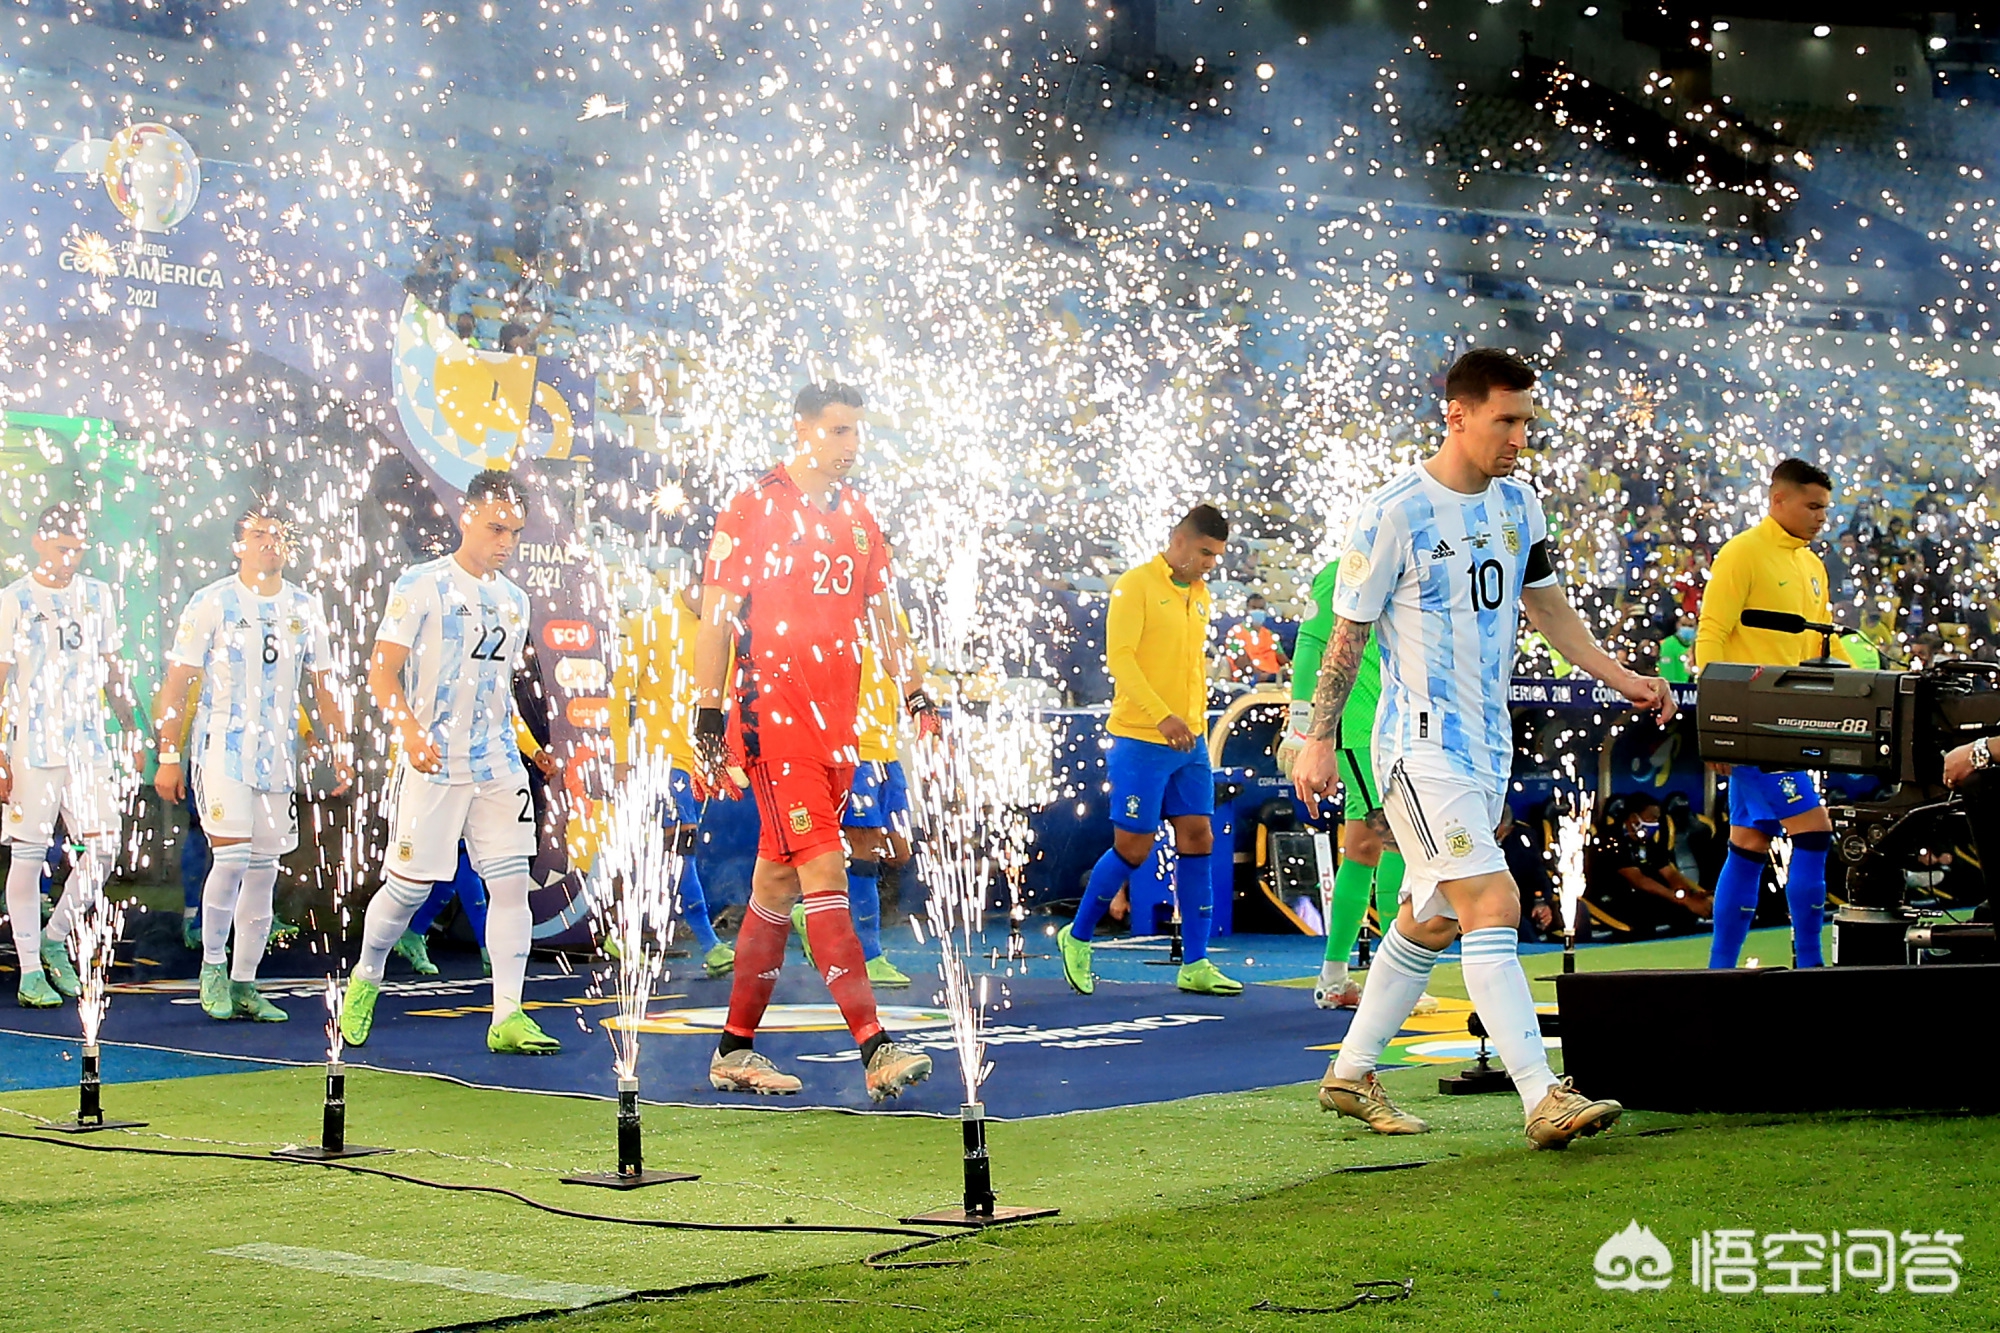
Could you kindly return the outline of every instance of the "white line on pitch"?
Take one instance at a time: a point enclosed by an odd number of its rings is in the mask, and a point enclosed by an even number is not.
[[[375,1258],[340,1252],[258,1242],[214,1250],[209,1253],[346,1277],[367,1277],[390,1281],[435,1285],[470,1293],[494,1296],[540,1305],[573,1308],[630,1295],[627,1289],[540,1280],[516,1275]]]

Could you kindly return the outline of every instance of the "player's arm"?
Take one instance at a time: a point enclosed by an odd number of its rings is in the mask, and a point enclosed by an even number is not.
[[[371,656],[368,674],[370,695],[410,766],[420,773],[433,774],[439,771],[441,758],[438,748],[420,724],[408,702],[403,683],[403,673],[411,651],[410,646],[378,638]]]
[[[1744,555],[1742,543],[1724,544],[1711,565],[1708,580],[1701,597],[1694,659],[1703,666],[1727,660],[1727,644],[1737,629],[1749,594],[1749,562]]]
[[[348,717],[342,702],[333,688],[330,671],[322,669],[311,671],[313,705],[311,717],[316,732],[325,741],[338,781],[329,794],[337,796],[348,792],[353,780],[353,748]]]
[[[611,677],[609,730],[612,752],[614,782],[623,783],[628,774],[631,761],[630,748],[639,682],[645,674],[656,669],[653,662],[653,639],[645,615],[639,614],[628,618],[620,627],[621,642]]]
[[[10,729],[6,724],[4,713],[8,705],[7,686],[14,664],[10,661],[0,661],[0,742],[4,739]],[[5,744],[0,743],[0,802],[10,799],[12,776]],[[0,642],[12,643],[11,625]]]
[[[1330,640],[1321,656],[1305,722],[1305,742],[1293,760],[1292,775],[1297,796],[1309,811],[1316,810],[1319,797],[1331,791],[1336,781],[1336,743],[1340,719],[1359,676],[1372,625],[1336,615]]]
[[[1137,711],[1142,719],[1159,730],[1167,743],[1180,750],[1190,749],[1194,734],[1186,720],[1178,717],[1148,680],[1138,657],[1145,621],[1144,598],[1126,586],[1126,575],[1114,586],[1106,613],[1106,666],[1115,686],[1117,698]]]
[[[165,679],[154,697],[151,722],[158,758],[154,786],[162,799],[177,805],[186,797],[185,760],[180,747],[187,730],[187,704],[193,686],[204,675],[200,667],[170,659]]]
[[[125,663],[114,654],[105,654],[105,694],[110,707],[122,730],[136,741],[140,732],[137,701]]]
[[[1821,590],[1818,600],[1817,619],[1824,624],[1835,623],[1830,600],[1830,584],[1823,562],[1814,557],[1820,573],[1818,586]],[[1826,639],[1828,655],[1853,665],[1853,657],[1841,634],[1831,634]]]
[[[1546,582],[1522,588],[1521,602],[1531,624],[1565,659],[1619,693],[1641,711],[1654,712],[1659,726],[1668,725],[1678,710],[1670,684],[1656,676],[1643,676],[1627,669],[1601,647],[1568,600],[1560,583],[1551,573]],[[1530,563],[1530,578],[1537,567]]]
[[[729,671],[734,652],[734,629],[745,599],[743,594],[725,588],[712,579],[704,582],[701,614],[696,634],[694,664],[695,715],[694,742],[696,757],[705,779],[714,784],[727,775],[729,765],[726,738],[726,695]]]
[[[512,679],[513,725],[517,745],[523,755],[546,779],[553,780],[561,769],[560,761],[552,746],[543,745],[528,720],[522,704],[523,696],[532,701],[541,719],[544,734],[552,733],[554,720],[539,663],[538,652],[531,637],[524,646]]]
[[[914,721],[919,737],[934,736],[941,730],[938,709],[923,685],[924,664],[906,630],[892,585],[870,597],[866,604],[867,628],[878,658],[897,685],[906,711]]]

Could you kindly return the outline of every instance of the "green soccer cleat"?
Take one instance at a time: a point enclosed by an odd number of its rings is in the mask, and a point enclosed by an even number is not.
[[[300,935],[300,927],[296,924],[274,915],[267,936],[267,945],[273,947],[289,947]]]
[[[380,984],[360,977],[357,973],[350,976],[342,1005],[339,1026],[342,1039],[347,1045],[358,1047],[365,1045],[371,1032],[376,1004],[380,994]]]
[[[394,946],[392,952],[405,960],[419,976],[438,976],[439,969],[429,956],[427,938],[417,932],[406,930]]]
[[[232,1008],[232,1017],[267,1023],[281,1023],[289,1020],[289,1015],[262,996],[254,982],[231,982],[230,989]]]
[[[495,1053],[534,1055],[551,1055],[561,1052],[561,1043],[541,1030],[537,1024],[522,1010],[517,1010],[504,1020],[490,1027],[487,1034],[488,1050]]]
[[[49,981],[60,994],[68,998],[76,998],[80,993],[80,981],[73,967],[64,941],[44,939],[40,947],[40,953]]]
[[[703,961],[706,975],[711,978],[718,978],[733,973],[735,952],[729,944],[719,941],[715,946],[707,951]]]
[[[1064,977],[1074,990],[1085,996],[1093,995],[1095,979],[1091,971],[1092,947],[1090,942],[1075,940],[1070,926],[1064,926],[1056,936],[1063,967]]]
[[[486,948],[482,947],[480,953],[483,974],[488,977],[492,977],[492,965],[490,953]]]
[[[199,915],[183,916],[183,947],[192,951],[200,951],[203,945]]]
[[[622,946],[618,941],[615,934],[607,933],[604,938],[601,945],[602,952],[610,959],[614,961],[622,961],[623,953]]]
[[[17,991],[17,1002],[23,1008],[47,1009],[60,1007],[64,997],[49,983],[43,971],[23,972]]]
[[[867,961],[866,968],[868,978],[871,985],[890,987],[908,987],[911,983],[911,979],[888,960],[885,956],[880,955]]]
[[[802,900],[791,908],[791,925],[799,940],[806,965],[814,971],[818,971],[813,955],[811,943],[807,930],[804,904]]]
[[[1242,983],[1225,975],[1207,957],[1185,965],[1178,970],[1177,988],[1186,993],[1226,996],[1240,995],[1244,989]]]
[[[225,964],[203,964],[200,970],[200,1003],[204,1013],[212,1019],[229,1021],[234,1015],[234,1006],[231,994],[231,984]]]

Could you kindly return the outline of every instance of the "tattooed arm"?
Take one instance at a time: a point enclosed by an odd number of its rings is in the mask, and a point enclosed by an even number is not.
[[[1307,730],[1307,741],[1293,765],[1292,775],[1299,800],[1311,811],[1316,811],[1319,798],[1333,789],[1337,782],[1336,741],[1340,717],[1354,686],[1371,626],[1339,617],[1323,657],[1312,699],[1312,714]]]

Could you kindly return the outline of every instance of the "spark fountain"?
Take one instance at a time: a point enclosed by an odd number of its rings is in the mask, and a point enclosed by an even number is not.
[[[638,1070],[641,1031],[655,982],[665,980],[664,965],[672,935],[683,858],[662,821],[661,810],[672,808],[670,759],[646,744],[643,723],[634,726],[628,775],[614,800],[601,808],[602,841],[588,874],[593,916],[599,918],[611,947],[617,988],[617,1015],[606,1024],[617,1082],[617,1162],[615,1171],[579,1173],[562,1177],[563,1183],[623,1189],[700,1179],[697,1174],[647,1169],[644,1165]]]
[[[111,901],[105,890],[113,866],[107,855],[106,838],[85,838],[70,842],[71,877],[64,895],[73,896],[74,904],[69,942],[75,956],[79,985],[77,1008],[82,1038],[78,1113],[74,1120],[54,1123],[46,1127],[66,1133],[90,1133],[103,1130],[141,1127],[147,1122],[108,1119],[102,1109],[100,1032],[109,1007],[108,975],[125,920],[124,904]],[[89,810],[96,799],[97,785],[72,768],[67,802],[71,810]]]
[[[1574,974],[1576,965],[1575,939],[1585,886],[1585,852],[1589,835],[1589,817],[1580,797],[1577,804],[1565,807],[1561,815],[1557,837],[1560,904],[1562,913],[1564,950],[1562,971],[1566,974]]]

